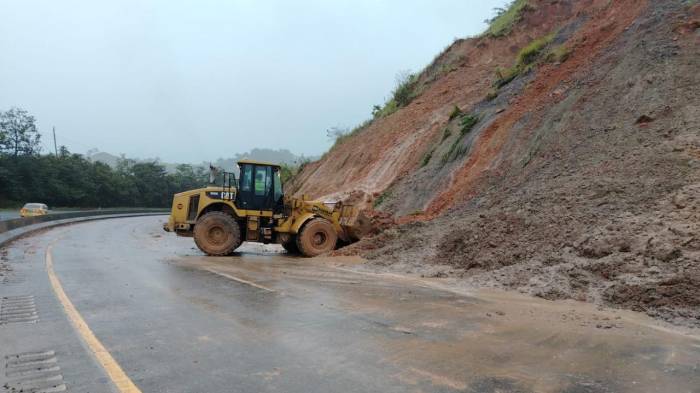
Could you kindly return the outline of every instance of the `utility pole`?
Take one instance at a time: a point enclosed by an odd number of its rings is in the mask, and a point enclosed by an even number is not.
[[[57,147],[56,139],[55,126],[53,126],[53,138],[55,151],[55,155],[58,156]]]

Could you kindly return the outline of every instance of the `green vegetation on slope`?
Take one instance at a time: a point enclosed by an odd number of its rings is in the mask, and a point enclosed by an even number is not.
[[[556,35],[556,31],[534,40],[520,50],[516,58],[516,62],[512,67],[504,69],[500,67],[496,69],[496,79],[494,83],[494,87],[501,88],[509,83],[518,76],[529,71],[537,62],[541,57],[545,49],[553,40]]]
[[[418,78],[416,74],[405,72],[397,76],[396,85],[392,93],[392,98],[387,101],[383,106],[375,105],[372,113],[374,118],[379,118],[388,116],[397,111],[399,108],[407,106],[417,95]]]
[[[452,144],[447,152],[441,157],[441,163],[445,164],[452,161],[466,153],[467,149],[462,143],[463,137],[469,133],[478,122],[479,118],[475,115],[469,114],[463,114],[460,119],[460,135]]]
[[[497,8],[497,15],[491,19],[486,21],[490,26],[484,34],[489,37],[497,38],[506,36],[511,32],[513,27],[522,17],[522,13],[532,7],[527,0],[514,0],[507,8]]]

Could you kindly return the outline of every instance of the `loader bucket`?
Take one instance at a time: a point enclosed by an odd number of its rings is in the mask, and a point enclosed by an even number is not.
[[[356,242],[371,232],[372,226],[370,218],[361,211],[352,206],[343,206],[341,210],[340,224],[344,231],[347,239],[343,239],[349,242]]]

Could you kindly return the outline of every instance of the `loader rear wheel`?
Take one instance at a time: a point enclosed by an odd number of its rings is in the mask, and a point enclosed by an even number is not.
[[[311,257],[326,253],[334,250],[338,239],[337,234],[332,224],[327,220],[319,218],[315,218],[306,223],[297,237],[296,242],[300,252],[305,256]]]
[[[217,211],[207,213],[198,219],[194,227],[193,235],[195,243],[200,250],[209,255],[214,256],[222,256],[231,254],[241,243],[241,234],[239,225],[232,216],[226,213]]]

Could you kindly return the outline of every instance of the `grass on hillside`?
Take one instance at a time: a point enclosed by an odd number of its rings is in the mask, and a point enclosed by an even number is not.
[[[496,79],[494,83],[494,87],[501,88],[509,83],[518,76],[532,69],[532,68],[542,56],[545,50],[553,40],[557,33],[556,31],[534,40],[520,50],[516,58],[516,62],[512,67],[504,69],[500,67],[496,69]]]
[[[447,152],[442,156],[441,161],[443,165],[456,159],[466,153],[467,147],[463,146],[461,142],[464,136],[468,134],[472,130],[479,120],[478,116],[470,114],[464,114],[460,119],[460,135],[452,144]]]
[[[513,27],[522,17],[522,13],[532,7],[527,0],[515,0],[506,8],[497,9],[499,13],[493,18],[489,20],[488,19],[489,27],[484,34],[489,37],[496,38],[507,36],[511,32]]]
[[[570,56],[572,52],[571,48],[565,45],[560,45],[550,50],[545,57],[545,61],[552,63],[562,63],[566,61]]]
[[[380,118],[388,116],[396,112],[399,108],[407,106],[418,94],[418,75],[411,73],[405,73],[397,76],[396,86],[392,92],[392,98],[387,101],[383,106],[375,105],[372,112],[374,118]]]

